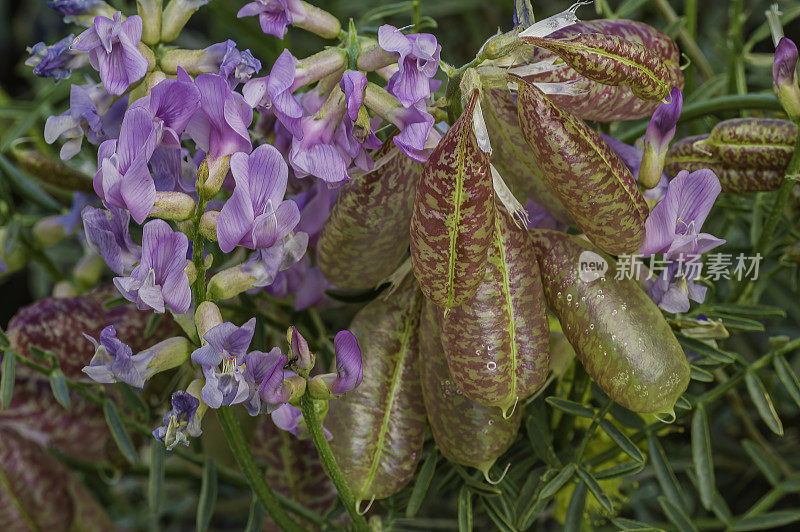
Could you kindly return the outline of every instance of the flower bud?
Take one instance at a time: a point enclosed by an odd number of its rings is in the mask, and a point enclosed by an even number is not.
[[[41,219],[33,226],[32,233],[37,242],[44,246],[52,246],[62,241],[68,236],[60,216],[50,216]]]
[[[230,155],[224,155],[226,156],[216,157],[207,156],[203,161],[198,169],[197,188],[198,193],[204,198],[209,199],[215,196],[220,189],[230,167]]]
[[[199,228],[201,235],[206,239],[216,242],[218,238],[217,235],[217,226],[220,214],[220,211],[205,211],[201,218]]]
[[[306,391],[306,382],[305,378],[294,374],[286,375],[284,368],[288,358],[284,355],[280,355],[271,370],[269,370],[262,381],[258,392],[261,399],[267,403],[277,405],[288,403],[297,404]]]
[[[315,355],[311,353],[307,341],[293,325],[287,332],[287,339],[290,345],[292,360],[292,368],[299,373],[306,374],[314,367],[315,361]]]
[[[329,48],[301,60],[297,61],[294,80],[291,86],[291,92],[322,79],[345,68],[347,64],[348,59],[346,51],[340,48]]]
[[[206,4],[210,0],[170,0],[162,15],[160,41],[167,43],[173,41],[177,38],[185,25],[194,13],[201,7]]]
[[[793,121],[800,121],[800,80],[797,75],[798,51],[797,46],[790,38],[782,37],[775,50],[773,68],[773,77],[780,101],[786,112]]]
[[[676,125],[682,109],[682,94],[678,88],[674,87],[671,91],[669,101],[661,104],[655,111],[647,128],[644,140],[644,151],[639,173],[638,181],[640,185],[648,189],[653,188],[660,182],[670,141],[675,136]]]
[[[68,281],[60,281],[54,285],[52,293],[52,297],[58,299],[63,299],[72,298],[78,295],[77,291],[73,284]]]
[[[386,51],[375,41],[371,39],[363,39],[360,43],[359,53],[357,60],[357,69],[363,71],[376,71],[397,62],[397,55]]]
[[[194,348],[187,338],[181,336],[167,339],[141,352],[140,355],[147,354],[150,358],[143,375],[146,380],[153,375],[179,366],[187,360]]]
[[[73,270],[74,279],[81,289],[87,290],[97,284],[105,270],[106,266],[105,262],[100,255],[93,253],[89,253],[80,259],[75,266]]]
[[[162,7],[162,0],[137,0],[138,13],[141,17],[143,22],[142,35],[142,41],[152,46],[159,43],[161,35]]]
[[[197,271],[196,267],[192,261],[186,260],[186,265],[184,270],[187,276],[190,285],[194,284],[197,278]]]
[[[207,332],[219,324],[223,323],[221,313],[217,305],[209,301],[205,301],[199,305],[195,313],[195,322],[198,334],[202,340]],[[203,341],[204,345],[206,343],[204,339]]]
[[[333,39],[337,38],[341,30],[341,25],[338,19],[328,12],[305,2],[301,2],[303,13],[292,22],[293,25],[320,36],[324,38]]]
[[[316,375],[309,380],[307,385],[308,393],[312,398],[323,400],[331,399],[335,397],[332,391],[333,386],[337,378],[337,373],[328,373],[326,374]]]
[[[233,298],[241,293],[256,287],[258,282],[257,276],[252,273],[243,265],[239,265],[234,267],[223,270],[214,275],[209,282],[207,293],[209,298],[215,300],[224,300]]]
[[[190,196],[182,192],[166,191],[160,191],[156,193],[156,199],[153,207],[150,213],[150,217],[163,219],[180,221],[189,219],[194,213],[196,206],[194,199]]]

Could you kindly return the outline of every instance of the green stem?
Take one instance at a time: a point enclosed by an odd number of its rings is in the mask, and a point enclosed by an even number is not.
[[[193,229],[193,247],[192,260],[196,270],[196,279],[193,287],[194,305],[196,309],[206,298],[206,274],[205,262],[203,254],[204,244],[204,238],[201,233],[200,228],[200,221],[202,216],[206,209],[207,201],[202,192],[198,191],[199,198],[195,213],[192,219]]]
[[[742,18],[743,0],[734,0],[731,4],[730,26],[729,33],[730,58],[729,63],[729,88],[728,92],[732,94],[742,94],[746,93],[746,84],[744,66],[742,51],[743,46],[742,31],[743,16]]]
[[[689,57],[703,76],[707,79],[713,77],[713,69],[694,38],[688,33],[686,29],[682,28],[678,32],[678,39],[687,56]],[[675,23],[679,18],[674,10],[671,6],[668,0],[654,0],[653,4],[666,20],[668,24]]]
[[[415,31],[420,22],[421,14],[421,8],[422,0],[413,0],[412,21],[413,26],[414,24]]]
[[[589,385],[589,376],[580,363],[575,360],[574,365],[572,383],[568,397],[570,401],[582,403],[586,391]],[[555,431],[556,439],[554,443],[554,447],[559,450],[563,449],[573,436],[575,420],[575,415],[564,413],[559,421]]]
[[[351,517],[355,530],[367,531],[369,528],[365,519],[357,510],[355,498],[340,469],[324,434],[321,421],[316,410],[315,400],[306,394],[301,398],[301,410],[308,429],[326,472],[336,488],[340,499]]]
[[[598,426],[600,421],[605,418],[613,403],[613,401],[609,398],[603,408],[596,413],[589,428],[583,437],[576,452],[575,459],[576,462],[581,463],[587,447]]]
[[[696,40],[697,22],[698,4],[697,0],[686,0],[684,9],[686,24],[686,32],[688,37],[693,40]],[[693,63],[689,64],[684,72],[685,79],[684,88],[684,94],[690,94],[694,91],[697,66]]]
[[[278,502],[273,492],[266,483],[262,472],[257,466],[248,445],[238,421],[231,407],[224,406],[216,410],[224,434],[235,457],[250,486],[258,498],[264,509],[276,523],[281,530],[291,532],[295,531],[300,532],[305,529],[287,515]]]

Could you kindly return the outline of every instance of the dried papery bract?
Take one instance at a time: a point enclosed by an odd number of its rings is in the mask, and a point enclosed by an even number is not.
[[[628,85],[610,85],[596,80],[563,63],[557,64],[559,58],[555,52],[542,47],[537,46],[531,55],[528,63],[514,66],[510,71],[532,82],[584,82],[587,90],[585,94],[574,96],[551,95],[551,99],[559,107],[583,119],[606,122],[635,119],[650,116],[658,105],[659,101],[644,100],[634,94]],[[642,22],[624,19],[601,19],[576,23],[548,35],[548,40],[570,39],[585,34],[600,34],[613,37],[646,50],[658,58],[667,71],[667,90],[672,87],[682,88],[684,79],[680,67],[680,52],[678,46],[669,36]]]
[[[499,407],[507,417],[518,403],[533,394],[546,379],[549,359],[549,328],[545,312],[544,297],[535,254],[527,230],[517,226],[505,210],[499,207],[496,212],[494,237],[488,251],[488,263],[484,279],[471,299],[449,310],[442,320],[442,342],[450,371],[456,386],[468,397],[485,405]]]
[[[519,79],[518,114],[524,137],[549,186],[557,194],[575,222],[594,243],[606,252],[614,254],[630,253],[636,250],[644,238],[644,223],[649,211],[630,171],[599,135],[582,121],[556,107],[538,88]]]
[[[373,300],[357,314],[350,328],[359,340],[364,362],[364,378],[359,387],[331,403],[325,424],[333,435],[330,446],[358,502],[386,498],[398,492],[411,480],[420,457],[427,426],[419,379],[419,350],[417,332],[423,299],[413,275],[407,275],[400,287],[389,298]]]
[[[549,307],[559,319],[564,333],[591,377],[617,403],[635,412],[663,414],[672,412],[675,402],[688,386],[690,369],[685,355],[661,312],[632,277],[633,272],[620,272],[616,263],[597,248],[575,237],[555,231],[533,231],[531,235],[537,250],[545,293]],[[619,273],[628,274],[627,278],[616,279]]]
[[[494,213],[494,190],[489,165],[490,153],[481,148],[475,130],[473,119],[481,97],[476,89],[471,95],[462,115],[439,142],[425,166],[417,189],[411,223],[411,254],[415,274],[424,294],[439,307],[449,308],[468,300],[474,293],[483,277],[486,266],[488,248],[492,237]]]
[[[376,286],[386,279],[398,266],[406,252],[409,241],[409,225],[416,187],[423,166],[401,153],[390,138],[374,156],[376,167],[371,171],[356,177],[341,188],[330,214],[323,226],[317,246],[317,258],[320,268],[327,279],[339,287],[345,289],[362,289]]]
[[[521,420],[521,409],[517,407],[507,420],[500,409],[483,405],[466,397],[458,388],[450,374],[440,338],[439,311],[432,303],[426,301],[420,321],[419,333],[422,392],[430,426],[438,448],[448,460],[478,469],[487,476],[493,464],[511,445],[515,439]]]

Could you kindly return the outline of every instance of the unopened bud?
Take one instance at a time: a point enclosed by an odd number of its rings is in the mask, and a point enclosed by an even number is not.
[[[187,276],[190,285],[194,284],[197,278],[197,271],[196,267],[192,261],[186,260],[186,265],[184,270]]]
[[[87,290],[97,284],[106,268],[105,262],[101,256],[95,253],[90,253],[81,258],[74,267],[73,274],[75,281],[82,290]]]
[[[218,211],[206,211],[202,216],[200,221],[199,228],[201,234],[205,239],[216,242],[218,238],[217,235],[217,228],[220,212]]]
[[[146,367],[143,377],[147,379],[153,375],[179,366],[188,360],[193,349],[192,345],[187,338],[181,336],[167,339],[141,352],[141,354],[151,354],[150,360]]]
[[[33,226],[32,233],[37,242],[44,246],[49,246],[54,245],[62,241],[68,236],[64,227],[61,216],[50,216],[41,219]]]
[[[315,356],[310,351],[307,341],[293,325],[287,332],[287,339],[289,343],[292,357],[292,368],[300,374],[307,375],[310,370],[314,367],[315,361]]]
[[[348,60],[347,53],[344,49],[338,48],[329,48],[312,55],[297,62],[296,67],[294,80],[291,87],[292,91],[320,80],[334,73],[342,70],[347,66]]]
[[[194,199],[190,196],[182,192],[166,191],[158,191],[156,195],[155,203],[150,213],[150,217],[168,220],[187,220],[193,215],[196,207]]]
[[[305,2],[301,2],[303,13],[292,22],[293,25],[320,36],[324,38],[333,39],[338,37],[341,30],[341,25],[338,19],[328,12]]]
[[[221,313],[217,305],[209,301],[205,301],[199,305],[195,313],[195,321],[198,334],[202,339],[207,332],[219,324],[223,323]],[[205,340],[203,340],[203,344],[206,344]]]
[[[785,111],[793,121],[800,121],[800,80],[797,75],[798,49],[794,42],[784,36],[779,42],[775,51],[773,67],[773,77],[780,101]]]
[[[217,300],[223,300],[230,299],[250,289],[257,287],[258,280],[256,276],[248,271],[243,264],[219,272],[212,277],[208,284],[207,294],[210,299]]]
[[[161,31],[160,40],[165,43],[172,42],[177,38],[188,21],[195,12],[201,7],[206,4],[210,0],[171,0],[163,11],[161,26]]]
[[[162,5],[162,0],[136,0],[138,11],[143,23],[142,32],[142,41],[150,45],[155,45],[160,41],[161,35]]]
[[[216,157],[207,156],[203,161],[198,169],[197,188],[198,193],[203,197],[207,199],[213,198],[219,191],[230,167],[230,155],[224,155],[226,156]]]

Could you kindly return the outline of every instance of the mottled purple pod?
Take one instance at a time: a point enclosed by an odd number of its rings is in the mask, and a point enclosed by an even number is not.
[[[337,461],[357,501],[386,498],[400,491],[412,478],[420,457],[427,425],[420,383],[418,335],[419,317],[424,299],[413,276],[409,274],[395,292],[385,299],[376,299],[363,308],[355,317],[350,327],[360,344],[363,360],[363,380],[359,387],[331,403],[325,424],[333,435],[331,446]]]
[[[379,284],[395,271],[406,252],[409,244],[409,225],[416,187],[422,171],[422,165],[401,153],[390,138],[375,155],[376,167],[371,171],[348,182],[340,189],[330,214],[323,226],[317,247],[317,258],[319,266],[326,278],[340,288],[356,290],[373,287]]]
[[[622,161],[596,132],[579,119],[559,109],[539,88],[520,79],[518,98],[518,114],[524,136],[547,182],[559,197],[577,225],[598,247],[611,254],[631,253],[638,249],[644,238],[644,226],[649,210],[631,173]]]
[[[449,308],[468,300],[475,292],[484,275],[488,247],[492,238],[494,211],[494,194],[489,154],[479,146],[474,125],[473,117],[480,100],[479,92],[474,90],[462,115],[441,139],[425,165],[420,182],[417,188],[410,228],[410,247],[414,272],[424,294],[439,307]]]
[[[570,216],[558,197],[549,187],[521,132],[516,103],[510,92],[496,90],[486,92],[483,96],[483,114],[490,137],[493,150],[491,161],[515,196],[523,205],[531,198],[557,220],[567,225],[572,223]]]
[[[20,309],[10,321],[7,332],[13,348],[23,356],[30,356],[29,348],[33,345],[58,356],[64,375],[70,379],[85,380],[86,376],[80,370],[88,364],[94,353],[94,347],[83,335],[83,333],[98,339],[101,330],[108,325],[114,325],[119,339],[130,346],[135,353],[173,335],[176,329],[174,322],[170,319],[163,319],[151,336],[145,337],[144,332],[152,313],[139,311],[133,305],[124,305],[107,310],[102,304],[113,297],[114,291],[103,289],[84,296],[72,298],[55,298],[45,299]],[[30,375],[30,371],[19,368],[20,374]]]
[[[788,157],[782,167],[774,168],[755,168],[742,165],[729,165],[725,159],[716,157],[706,143],[710,135],[701,135],[682,139],[673,145],[667,154],[665,161],[665,171],[672,177],[682,170],[693,171],[705,168],[711,169],[718,177],[724,192],[741,193],[760,191],[768,191],[778,189],[785,175],[789,160]],[[732,146],[728,145],[727,149],[732,150]]]
[[[40,448],[36,443],[24,438],[8,428],[2,427],[0,433],[0,518],[3,528],[8,531],[27,530],[45,530],[56,532],[75,530],[96,531],[112,530],[112,526],[107,516],[96,500],[69,469]]]
[[[311,439],[299,439],[288,432],[277,428],[268,416],[258,416],[251,448],[254,458],[267,464],[265,476],[268,485],[274,490],[319,514],[325,514],[331,509],[337,498],[336,490],[323,468],[316,449]],[[262,531],[277,532],[281,530],[266,514]],[[316,529],[311,524],[302,522],[309,531]]]
[[[537,250],[545,293],[549,307],[559,319],[565,336],[572,345],[590,376],[617,403],[635,412],[662,414],[672,413],[675,402],[688,386],[690,369],[683,351],[660,311],[635,280],[628,278],[616,279],[617,267],[613,259],[585,241],[557,231],[532,231],[531,235]]]
[[[764,119],[745,118],[722,121],[713,128],[707,139],[695,142],[695,149],[707,150],[717,159],[723,161],[726,166],[759,169],[781,170],[787,167],[795,148],[797,136],[797,126],[791,121],[775,119]]]
[[[419,331],[420,367],[423,399],[434,438],[442,454],[450,461],[479,469],[487,476],[492,465],[511,445],[515,439],[521,421],[521,409],[516,409],[509,419],[504,419],[500,409],[483,405],[464,396],[458,388],[450,374],[440,338],[439,311],[431,302],[424,304]]]
[[[488,262],[484,279],[470,300],[445,312],[441,322],[441,339],[451,375],[456,386],[467,397],[484,405],[499,407],[507,417],[518,401],[527,398],[540,388],[547,378],[549,363],[549,328],[546,314],[543,291],[534,249],[527,230],[516,226],[510,215],[498,206],[495,217],[495,234],[488,253]]]
[[[581,95],[551,95],[553,102],[559,107],[583,119],[607,122],[644,118],[651,115],[660,102],[641,99],[626,85],[609,85],[590,79],[576,70],[564,64],[559,68],[536,68],[533,64],[557,59],[555,52],[538,46],[534,52],[527,68],[532,69],[531,73],[524,73],[525,66],[520,74],[528,81],[549,83],[574,81],[586,84],[586,93]],[[647,50],[659,60],[667,70],[667,90],[675,86],[682,88],[684,79],[680,67],[680,52],[676,43],[667,35],[644,23],[625,19],[601,19],[575,23],[546,36],[548,40],[570,39],[585,34],[601,34],[618,38],[627,43]]]

